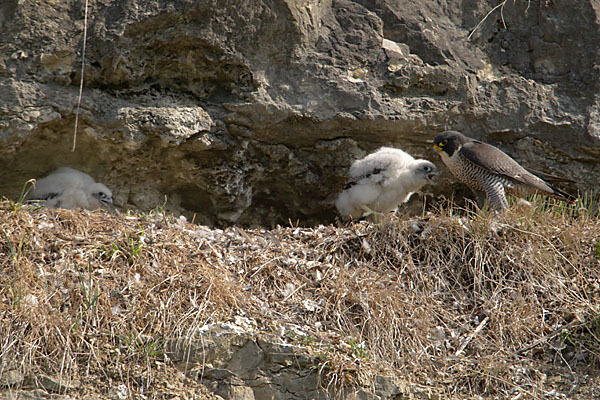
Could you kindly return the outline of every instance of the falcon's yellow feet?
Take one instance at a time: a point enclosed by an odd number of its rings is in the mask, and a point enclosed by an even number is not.
[[[373,210],[367,206],[366,205],[362,205],[361,207],[364,212],[362,216],[362,217],[366,217],[370,215],[374,215],[383,216],[384,214]]]

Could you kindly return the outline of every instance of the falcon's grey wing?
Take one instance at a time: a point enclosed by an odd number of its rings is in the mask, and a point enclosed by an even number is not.
[[[526,185],[538,190],[562,196],[564,192],[558,190],[540,178],[532,174],[501,150],[493,146],[476,140],[472,140],[462,146],[460,151],[468,160],[485,169],[503,176],[518,183]]]
[[[557,182],[576,183],[576,181],[572,179],[561,176],[554,175],[552,174],[534,169],[528,167],[527,170],[531,173],[537,176],[547,182]]]

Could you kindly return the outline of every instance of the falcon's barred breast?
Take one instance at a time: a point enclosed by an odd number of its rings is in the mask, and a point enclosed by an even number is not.
[[[500,211],[508,208],[506,193],[522,197],[527,195],[541,192],[563,200],[569,200],[571,196],[528,171],[505,153],[496,147],[468,137],[456,131],[445,131],[434,138],[434,148],[440,155],[444,163],[456,178],[471,188],[480,199],[485,196],[490,207]]]

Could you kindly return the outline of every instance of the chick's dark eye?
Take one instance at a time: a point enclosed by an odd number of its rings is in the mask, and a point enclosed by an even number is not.
[[[422,169],[426,172],[430,172],[431,171],[431,167],[427,166],[426,166]]]

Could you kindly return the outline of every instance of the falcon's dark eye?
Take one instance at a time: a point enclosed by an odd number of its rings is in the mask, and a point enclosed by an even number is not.
[[[448,141],[445,139],[443,140],[439,143],[439,146],[442,147],[446,145]]]
[[[99,200],[104,203],[112,203],[112,197],[107,193],[100,191],[98,192],[94,192],[93,195],[95,197]]]

